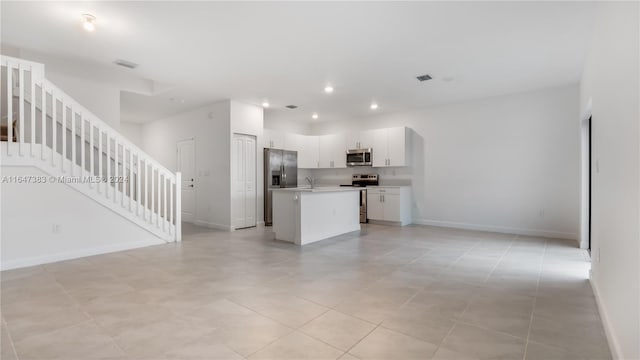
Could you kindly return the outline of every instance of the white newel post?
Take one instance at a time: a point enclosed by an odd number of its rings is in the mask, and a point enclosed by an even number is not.
[[[179,242],[181,241],[181,183],[181,172],[176,172],[175,193],[176,200],[175,203],[175,219],[176,225],[175,223],[176,235],[176,241]]]

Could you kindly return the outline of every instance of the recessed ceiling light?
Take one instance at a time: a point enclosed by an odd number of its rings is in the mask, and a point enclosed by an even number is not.
[[[334,89],[331,85],[327,85],[326,87],[325,85],[324,92],[327,93],[331,93],[335,90]]]
[[[317,113],[313,113],[312,116],[312,117],[314,120],[319,118],[319,115]]]
[[[265,101],[262,103],[262,107],[267,108],[270,106],[269,102]]]
[[[87,31],[92,33],[95,29],[95,20],[96,20],[95,16],[91,15],[92,14],[84,13],[86,14],[82,14],[83,22],[83,28]]]
[[[370,109],[373,110],[374,110],[378,109],[378,105],[377,103],[373,103],[370,105]]]

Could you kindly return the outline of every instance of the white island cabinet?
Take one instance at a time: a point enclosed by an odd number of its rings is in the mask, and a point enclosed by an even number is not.
[[[282,188],[273,190],[273,230],[276,239],[294,243],[298,245],[303,245],[326,239],[343,234],[360,230],[359,213],[359,200],[360,192],[359,188],[343,187],[320,187],[315,189],[305,188]]]

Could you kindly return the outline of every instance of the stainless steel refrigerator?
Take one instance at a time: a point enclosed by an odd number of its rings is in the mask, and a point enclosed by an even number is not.
[[[264,209],[265,225],[272,226],[272,189],[277,188],[284,188],[297,187],[297,152],[278,149],[264,148],[264,195],[265,193]]]

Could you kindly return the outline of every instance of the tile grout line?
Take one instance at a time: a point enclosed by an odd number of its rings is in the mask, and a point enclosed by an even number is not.
[[[67,290],[58,280],[52,273],[54,280],[61,288],[65,295],[69,297],[73,301],[77,307],[88,319],[87,321],[72,325],[73,326],[83,324],[90,321],[94,323],[101,331],[105,331],[104,330],[95,319],[95,318],[88,313],[83,307]],[[123,348],[117,343],[114,337],[110,334],[105,332],[105,334],[113,344],[116,348],[122,352],[122,354],[127,355]]]
[[[7,336],[9,339],[10,345],[14,355],[16,358],[16,360],[19,360],[19,357],[17,353],[13,339],[10,333],[9,328],[3,316],[2,318],[2,322],[7,332]]]
[[[500,257],[493,268],[492,269],[483,282],[483,284],[487,282],[493,274],[498,267],[498,266],[504,259],[507,254],[511,249],[513,247],[514,241],[518,239],[520,235],[516,235],[514,239],[511,239],[511,240],[508,247],[507,248]]]
[[[468,302],[464,309],[461,313],[458,318],[453,319],[453,324],[451,328],[443,338],[437,346],[433,353],[434,356],[440,349],[445,342],[448,337],[452,334],[458,323],[457,320],[459,318],[462,318],[470,306],[472,301],[468,301]],[[480,245],[483,242],[480,239],[478,242],[463,254],[447,268],[447,269],[457,263],[458,261]],[[470,297],[473,298],[473,295]]]
[[[541,277],[548,246],[548,240],[545,240],[545,243],[543,255],[538,274],[538,277],[536,285],[536,296],[534,297],[531,314],[529,327],[526,339],[525,347],[523,356],[523,360],[526,360],[529,342],[530,337],[532,328],[535,309],[539,291],[540,281]]]

